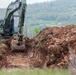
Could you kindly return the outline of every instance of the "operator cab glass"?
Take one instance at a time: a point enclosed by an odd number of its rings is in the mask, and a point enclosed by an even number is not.
[[[18,23],[19,21],[19,17],[14,17],[14,33],[18,33],[19,31]]]

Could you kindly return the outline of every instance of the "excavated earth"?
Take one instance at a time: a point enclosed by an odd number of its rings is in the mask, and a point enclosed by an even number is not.
[[[10,48],[11,41],[12,39],[5,41],[0,42],[0,68],[41,68],[52,67],[50,68],[58,67],[62,67],[67,68],[69,63],[69,49],[72,49],[75,53],[76,51],[76,26],[70,26],[72,25],[68,26],[70,25],[63,27],[52,27],[52,28],[50,27],[45,29],[41,31],[38,35],[31,39],[25,37],[25,45],[26,47],[22,53],[22,51],[20,52],[12,52]]]

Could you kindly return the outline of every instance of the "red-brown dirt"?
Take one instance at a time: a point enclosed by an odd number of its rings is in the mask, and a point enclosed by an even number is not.
[[[57,67],[66,67],[64,68],[68,67],[69,59],[69,47],[73,48],[74,51],[76,51],[76,26],[66,26],[64,27],[52,27],[52,28],[50,27],[45,29],[41,31],[38,35],[31,39],[27,38],[25,38],[25,45],[26,47],[23,53],[19,52],[20,53],[14,52],[9,52],[12,51],[8,49],[10,49],[10,41],[6,42],[8,48],[4,47],[0,45],[0,52],[2,49],[2,51],[4,50],[5,52],[3,56],[1,57],[5,56],[6,57],[2,58],[7,60],[5,64],[4,63],[5,67],[10,68],[8,67],[14,68],[12,67],[19,68],[37,68],[37,67],[41,68],[50,67],[52,68],[56,66]],[[1,62],[3,62],[2,59]]]

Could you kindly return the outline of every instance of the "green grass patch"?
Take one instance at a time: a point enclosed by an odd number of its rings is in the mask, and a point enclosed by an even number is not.
[[[0,75],[69,75],[69,74],[68,70],[64,69],[59,69],[55,68],[57,69],[36,69],[24,70],[8,70],[0,71]]]

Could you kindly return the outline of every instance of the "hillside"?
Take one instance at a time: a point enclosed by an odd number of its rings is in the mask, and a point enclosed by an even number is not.
[[[26,17],[25,21],[25,25],[26,27],[24,29],[24,33],[27,35],[25,36],[32,37],[37,34],[35,32],[34,29],[37,27],[41,30],[47,27],[52,26],[61,26],[73,24],[76,24],[76,0],[71,0],[73,1],[69,0],[64,0],[66,1],[60,0],[55,0],[57,1],[50,2],[46,2],[33,4],[29,4],[27,7]],[[0,9],[0,19],[2,17],[3,19],[3,15],[5,11],[5,9]]]
[[[73,1],[69,0],[64,0],[66,1],[61,0],[57,0],[53,2],[35,3],[37,4],[28,5],[27,8],[26,19],[26,23],[27,27],[30,27],[31,28],[30,32],[32,32],[31,34],[33,34],[33,32],[31,31],[35,30],[33,28],[37,27],[36,26],[40,28],[41,30],[47,27],[52,26],[56,26],[54,25],[60,26],[65,25],[76,24],[76,0],[71,0]]]
[[[76,0],[71,0],[73,1],[69,0],[64,0],[66,1],[60,0],[56,0],[58,1],[50,2],[38,3],[30,5],[28,5],[27,10],[26,18],[29,22],[30,20],[33,21],[37,22],[37,21],[39,22],[35,24],[36,23],[30,25],[38,25],[38,23],[43,21],[45,21],[41,24],[44,24],[46,20],[47,23],[51,22],[49,23],[54,24],[58,24],[56,25],[61,24],[65,25],[70,24],[76,24],[76,20],[75,22],[76,16]],[[47,22],[48,21],[50,22]]]

